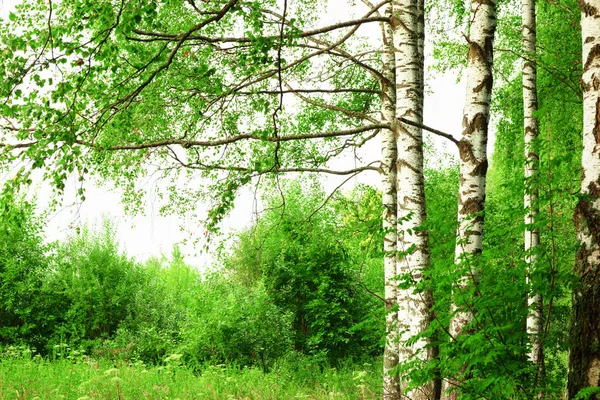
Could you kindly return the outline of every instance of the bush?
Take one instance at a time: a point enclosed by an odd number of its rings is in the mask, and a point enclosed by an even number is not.
[[[182,332],[183,340],[181,352],[188,363],[198,366],[206,362],[229,363],[241,366],[260,365],[266,373],[275,360],[291,348],[291,314],[274,305],[263,284],[249,288],[236,284],[221,276],[214,275],[208,278],[196,287],[195,302],[191,308],[189,318]]]
[[[86,228],[79,233],[58,246],[51,272],[48,276],[44,290],[55,321],[55,325],[48,346],[63,343],[68,343],[76,347],[82,346],[87,349],[95,348],[104,341],[114,336],[123,321],[127,319],[134,307],[136,295],[144,287],[145,281],[141,266],[120,251],[112,230],[106,223],[104,229],[98,232],[93,232]]]
[[[182,343],[181,331],[189,319],[196,294],[201,283],[200,274],[182,261],[176,249],[172,258],[161,257],[148,260],[140,270],[144,284],[135,294],[130,312],[118,331],[116,337],[110,345],[114,348],[120,349],[127,348],[132,349],[127,353],[136,359],[155,364],[162,362],[166,356],[177,352],[179,347]]]
[[[48,326],[51,320],[46,313],[47,309],[44,296],[41,290],[44,275],[47,270],[48,262],[46,255],[47,248],[43,243],[41,233],[43,225],[35,215],[33,205],[24,201],[18,201],[8,196],[4,195],[0,200],[0,345],[20,343],[39,348],[47,332]]]
[[[345,232],[339,228],[342,224],[331,204],[324,204],[326,200],[321,188],[303,187],[301,183],[293,182],[284,187],[285,203],[278,193],[267,200],[267,211],[256,225],[240,235],[236,248],[226,264],[237,281],[249,286],[262,282],[269,296],[277,306],[291,313],[293,317],[293,340],[295,349],[308,354],[324,354],[332,360],[379,350],[379,340],[374,341],[363,330],[365,323],[383,305],[373,303],[360,283],[361,260],[354,258],[347,248]]]

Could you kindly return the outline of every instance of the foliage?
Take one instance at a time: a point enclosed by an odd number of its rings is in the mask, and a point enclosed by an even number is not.
[[[159,2],[63,0],[59,2],[24,1],[0,28],[2,114],[0,168],[26,161],[0,200],[0,344],[25,344],[60,358],[81,347],[107,358],[165,364],[158,374],[178,375],[181,362],[227,382],[228,374],[207,363],[259,367],[286,375],[294,364],[306,365],[302,354],[312,355],[306,369],[345,357],[380,353],[383,335],[381,211],[376,190],[365,186],[346,196],[326,197],[321,189],[304,181],[282,184],[280,174],[288,172],[323,172],[329,160],[356,151],[380,131],[378,85],[381,49],[351,32],[359,23],[308,34],[317,19],[315,1],[295,1],[279,14],[275,0]],[[455,169],[428,171],[426,184],[432,267],[418,290],[433,289],[435,317],[430,329],[412,340],[428,337],[440,356],[429,365],[408,365],[413,386],[436,377],[460,377],[460,398],[530,399],[542,392],[546,398],[559,398],[564,385],[569,297],[574,281],[569,271],[575,254],[572,216],[579,184],[581,114],[579,14],[575,0],[538,2],[538,66],[540,137],[537,143],[540,170],[528,183],[539,189],[541,244],[535,251],[538,261],[529,276],[523,250],[523,167],[521,73],[520,16],[511,2],[501,2],[495,68],[496,146],[489,172],[483,253],[454,266],[457,176]],[[264,213],[254,226],[241,233],[221,275],[202,276],[176,257],[141,264],[121,253],[110,229],[96,234],[87,230],[55,247],[44,247],[32,206],[13,199],[12,186],[31,183],[30,172],[43,167],[58,193],[63,191],[67,177],[74,174],[83,182],[90,173],[125,187],[128,204],[135,209],[142,205],[135,179],[152,171],[169,180],[162,193],[163,211],[195,216],[197,202],[204,194],[213,200],[209,228],[232,208],[236,193],[248,182],[275,183],[278,188],[266,198]],[[428,5],[436,13],[450,11],[455,33],[438,23],[434,56],[440,69],[464,66],[470,23],[464,2],[452,0]],[[525,330],[527,292],[541,294],[545,301],[543,342],[547,351],[545,375],[539,379],[527,358],[529,339]],[[447,329],[452,303],[474,312],[475,318],[463,336],[454,338]],[[120,396],[121,378],[113,375],[105,396]],[[471,279],[466,292],[452,290],[464,275]],[[205,181],[198,185],[180,183],[198,173]],[[302,104],[284,101],[284,88]],[[256,369],[248,368],[246,379],[256,379]],[[9,364],[18,370],[39,364]],[[293,374],[311,379],[312,375],[296,369]],[[265,397],[291,394],[264,392]],[[368,163],[356,171],[377,168]],[[247,395],[237,387],[228,393]],[[343,176],[352,171],[327,171]],[[473,266],[483,273],[471,277]],[[411,281],[398,283],[409,290]],[[86,198],[83,185],[77,195]]]
[[[43,341],[44,329],[50,321],[46,316],[47,306],[41,288],[45,274],[48,268],[47,246],[43,244],[42,231],[43,225],[41,219],[34,214],[34,206],[30,203],[15,198],[9,195],[0,197],[0,344],[21,342],[33,346],[37,346]]]
[[[195,287],[194,296],[187,309],[189,316],[182,330],[182,343],[178,350],[189,365],[199,366],[207,362],[241,366],[258,365],[266,372],[271,368],[273,362],[291,349],[291,315],[274,303],[263,286],[245,287],[220,276],[211,276]]]
[[[227,266],[240,281],[252,284],[261,281],[276,305],[292,313],[293,317],[294,346],[296,350],[313,354],[323,353],[332,359],[378,350],[380,338],[367,331],[364,324],[382,305],[372,302],[369,295],[359,283],[361,270],[365,269],[364,258],[348,252],[349,245],[344,240],[354,241],[358,236],[367,247],[372,239],[369,235],[358,235],[350,230],[345,232],[337,227],[341,224],[331,204],[324,204],[325,196],[319,188],[295,181],[284,186],[284,192],[272,194],[266,201],[266,211],[253,227],[242,233],[235,250]]]
[[[54,311],[54,328],[49,341],[50,346],[62,343],[68,343],[89,349],[97,346],[114,335],[122,322],[127,318],[134,303],[136,293],[143,289],[143,275],[139,265],[120,251],[110,226],[106,225],[102,231],[94,232],[85,228],[58,247],[52,270],[48,276],[44,289],[49,294],[47,302]]]
[[[530,399],[542,391],[547,398],[561,398],[566,376],[565,356],[567,340],[570,294],[573,280],[570,272],[575,258],[575,238],[572,218],[580,176],[580,158],[581,102],[578,85],[580,70],[576,54],[581,44],[577,29],[579,15],[575,2],[556,4],[538,2],[538,84],[540,136],[535,146],[540,158],[539,171],[527,184],[539,189],[540,212],[536,224],[541,233],[541,244],[535,251],[537,262],[528,282],[523,247],[524,218],[523,197],[525,187],[523,177],[524,163],[522,85],[520,69],[522,53],[519,9],[505,5],[501,12],[496,47],[494,100],[493,109],[497,116],[494,151],[489,171],[485,216],[484,253],[456,268],[452,266],[452,249],[446,244],[453,241],[452,229],[448,229],[444,241],[438,242],[439,234],[432,219],[442,221],[437,213],[448,216],[448,209],[436,208],[448,198],[439,192],[428,198],[428,216],[430,220],[437,319],[441,322],[437,332],[429,332],[425,335],[439,338],[441,354],[439,361],[427,367],[432,370],[426,380],[440,371],[442,376],[460,376],[459,398]],[[536,368],[527,359],[529,338],[525,330],[525,320],[527,316],[526,293],[533,292],[541,294],[544,301],[544,324],[543,341],[546,351],[545,376],[536,378]],[[475,312],[475,318],[466,335],[456,338],[449,337],[447,330],[450,300]],[[470,276],[470,288],[464,293],[452,292],[451,285],[465,275]],[[435,258],[446,248],[445,269],[437,269]],[[454,53],[447,59],[439,52],[440,64],[457,64]],[[472,266],[483,272],[475,279],[469,274]],[[556,20],[566,21],[557,25]]]
[[[28,150],[18,154],[11,145],[3,150],[0,165],[8,165],[17,158],[29,160],[31,167],[16,173],[26,182],[32,169],[47,169],[47,178],[61,194],[68,176],[75,174],[83,182],[92,174],[122,187],[127,206],[138,211],[144,201],[135,186],[136,179],[150,172],[164,179],[164,185],[157,186],[162,212],[195,215],[198,198],[210,198],[212,206],[208,219],[210,230],[231,208],[238,189],[262,174],[292,171],[316,171],[334,157],[362,146],[380,126],[372,116],[379,112],[378,85],[373,75],[378,61],[338,62],[339,56],[352,47],[364,45],[359,36],[343,37],[360,23],[328,28],[321,33],[300,34],[319,26],[316,4],[311,0],[292,0],[284,11],[274,0],[222,0],[206,2],[150,2],[127,0],[122,2],[66,0],[52,3],[24,0],[0,27],[0,51],[4,55],[0,68],[0,95],[5,99],[1,112],[12,127],[0,130],[1,141],[24,145]],[[334,87],[345,85],[342,91],[323,92],[319,86],[324,77]],[[204,178],[201,184],[182,188],[181,179],[187,179]],[[288,107],[289,97],[302,102],[301,107]],[[290,87],[285,96],[273,89]],[[82,183],[78,195],[85,199],[85,187]],[[296,95],[295,88],[300,85],[303,90]],[[302,138],[309,131],[313,139]]]
[[[134,291],[134,299],[126,319],[122,322],[113,339],[104,344],[99,350],[101,355],[108,355],[116,350],[121,352],[119,357],[127,359],[141,360],[148,363],[158,364],[167,356],[175,351],[180,344],[183,326],[189,318],[190,313],[189,308],[192,303],[200,278],[197,272],[183,262],[175,248],[171,258],[164,257],[148,259],[139,270],[143,284],[140,290]]]

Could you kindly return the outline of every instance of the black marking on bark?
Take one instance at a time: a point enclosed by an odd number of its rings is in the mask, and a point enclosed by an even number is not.
[[[467,136],[471,134],[476,131],[483,131],[487,138],[487,117],[482,113],[477,113],[470,122],[468,120],[466,116],[464,117],[463,122],[464,129],[463,130],[463,136]],[[460,151],[460,145],[459,148]]]
[[[394,14],[390,19],[390,25],[391,25],[393,30],[395,31],[400,25],[400,21]]]
[[[537,136],[538,132],[538,130],[533,128],[534,127],[528,126],[525,129],[525,134],[531,136]]]
[[[476,166],[470,174],[472,176],[478,176],[482,177],[487,175],[486,174],[488,169],[488,162],[487,159],[484,160],[478,164]]]
[[[584,74],[589,69],[590,65],[594,62],[596,58],[600,57],[600,44],[593,45],[589,52],[583,70]]]
[[[588,191],[589,195],[593,197],[594,199],[595,200],[600,197],[600,183],[596,182],[590,182],[590,184],[588,186]]]
[[[477,213],[483,211],[484,207],[482,199],[476,198],[477,197],[472,197],[467,199],[462,203],[462,207],[460,209],[460,215],[472,215]]]
[[[414,172],[418,174],[420,171],[419,169],[414,167],[404,160],[398,160],[397,164],[398,170],[399,171],[403,166],[406,167]]]
[[[493,59],[493,36],[495,29],[496,28],[492,28],[488,33],[488,36],[486,36],[485,41],[485,45],[484,52],[487,57],[486,59],[486,63],[488,63],[488,71],[492,72],[491,71],[491,66],[489,65]]]
[[[480,84],[473,88],[473,91],[477,93],[481,92],[484,89],[489,92],[492,88],[493,84],[493,78],[491,74],[487,74],[483,79]]]
[[[578,3],[580,9],[583,14],[584,12],[586,16],[594,16],[598,15],[598,9],[593,6],[588,2],[584,0],[579,0]]]
[[[484,51],[478,43],[471,41],[469,43],[468,60],[473,62],[477,62],[477,60],[478,60],[483,63],[487,63],[487,59]]]
[[[594,201],[600,198],[600,182],[593,181],[589,183],[586,191],[584,192],[575,209],[574,216],[575,227],[577,232],[582,232],[587,236],[591,236],[593,242],[598,246],[600,245],[600,211],[594,205]],[[585,246],[583,244],[581,252],[585,252]]]
[[[585,44],[586,42],[586,44],[594,41],[595,39],[595,37],[590,36],[586,38],[584,42]]]
[[[598,97],[596,103],[596,116],[593,129],[592,132],[594,136],[596,144],[600,144],[600,97]],[[592,153],[596,153],[596,145]]]
[[[466,163],[472,163],[477,162],[477,160],[473,152],[473,144],[463,139],[461,140],[460,140],[458,144],[459,154],[461,160]]]

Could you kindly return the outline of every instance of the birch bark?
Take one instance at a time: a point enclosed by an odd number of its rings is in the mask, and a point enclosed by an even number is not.
[[[464,109],[462,138],[459,143],[460,169],[460,180],[458,198],[458,220],[457,239],[455,252],[456,264],[460,267],[467,265],[470,271],[455,284],[455,293],[465,292],[470,279],[477,285],[479,273],[473,263],[473,257],[481,253],[484,224],[485,187],[488,164],[487,157],[487,146],[490,102],[493,83],[492,67],[493,57],[493,45],[496,23],[496,0],[472,0],[470,12],[471,25],[470,30],[466,87],[466,97]],[[450,333],[455,337],[461,334],[473,318],[473,312],[462,304],[452,304],[454,314],[450,322]],[[458,391],[447,392],[457,383],[453,377],[443,383],[443,399],[458,399]]]
[[[422,339],[410,345],[406,343],[408,339],[426,330],[431,322],[432,295],[430,290],[417,292],[413,286],[424,280],[424,272],[430,267],[430,251],[427,231],[423,229],[426,219],[426,212],[423,167],[423,145],[422,130],[405,124],[398,124],[397,144],[398,158],[397,162],[398,248],[397,275],[403,277],[410,277],[413,283],[408,289],[398,289],[399,363],[404,364],[415,359],[428,360],[434,355],[429,345]],[[408,1],[393,1],[392,5],[394,14],[392,20],[396,61],[396,118],[403,118],[423,124],[423,76],[424,72],[423,53],[423,2],[418,0]],[[424,386],[403,393],[403,397],[411,400],[432,399],[434,394],[434,383],[430,382]],[[405,386],[406,381],[400,376],[400,386]]]
[[[582,176],[581,197],[575,212],[576,230],[580,247],[578,252],[575,273],[579,277],[579,281],[573,291],[570,336],[569,371],[568,378],[568,398],[573,399],[579,391],[588,387],[600,387],[600,200],[600,0],[583,0],[579,2],[581,13],[582,45],[583,131]],[[594,393],[589,399],[596,400],[600,399],[600,393]]]
[[[391,124],[394,129],[384,129],[381,134],[382,152],[382,161],[381,170],[383,213],[384,247],[385,299],[386,303],[386,339],[384,351],[383,374],[384,378],[383,389],[383,400],[395,400],[400,399],[400,391],[398,378],[390,373],[398,365],[398,326],[396,266],[397,233],[396,220],[397,210],[396,175],[396,164],[397,152],[395,131],[396,127],[395,108],[396,99],[395,80],[395,57],[393,43],[393,31],[391,25],[383,22],[382,27],[384,50],[382,57],[383,70],[382,93],[382,122]],[[390,4],[386,9],[386,16],[391,17],[392,13],[392,8]]]
[[[535,251],[540,242],[540,230],[534,226],[539,210],[539,191],[536,179],[539,163],[539,156],[535,148],[535,143],[539,134],[539,123],[535,114],[538,108],[537,93],[537,71],[535,63],[536,55],[536,17],[535,0],[522,0],[522,35],[525,57],[523,67],[524,136],[525,165],[524,170],[525,182],[524,207],[526,211],[524,241],[525,260],[528,266],[528,280],[529,282],[537,260]],[[543,303],[542,297],[539,293],[531,292],[528,296],[528,316],[526,325],[531,344],[531,349],[529,355],[530,360],[538,366],[536,381],[542,377],[544,367],[544,360],[541,336],[543,329],[543,321],[542,317]]]

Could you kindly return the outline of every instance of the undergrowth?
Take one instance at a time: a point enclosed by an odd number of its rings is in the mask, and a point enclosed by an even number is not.
[[[15,349],[12,354],[5,355],[0,361],[0,400],[67,399],[71,400],[108,399],[266,399],[368,399],[380,397],[381,366],[379,362],[342,365],[338,368],[319,365],[307,357],[297,355],[281,358],[269,373],[264,373],[260,367],[239,368],[220,365],[205,365],[200,371],[193,371],[183,365],[178,355],[167,356],[161,366],[149,366],[141,362],[130,363],[118,360],[94,359],[73,351],[69,356],[52,360],[32,355],[31,351]]]

